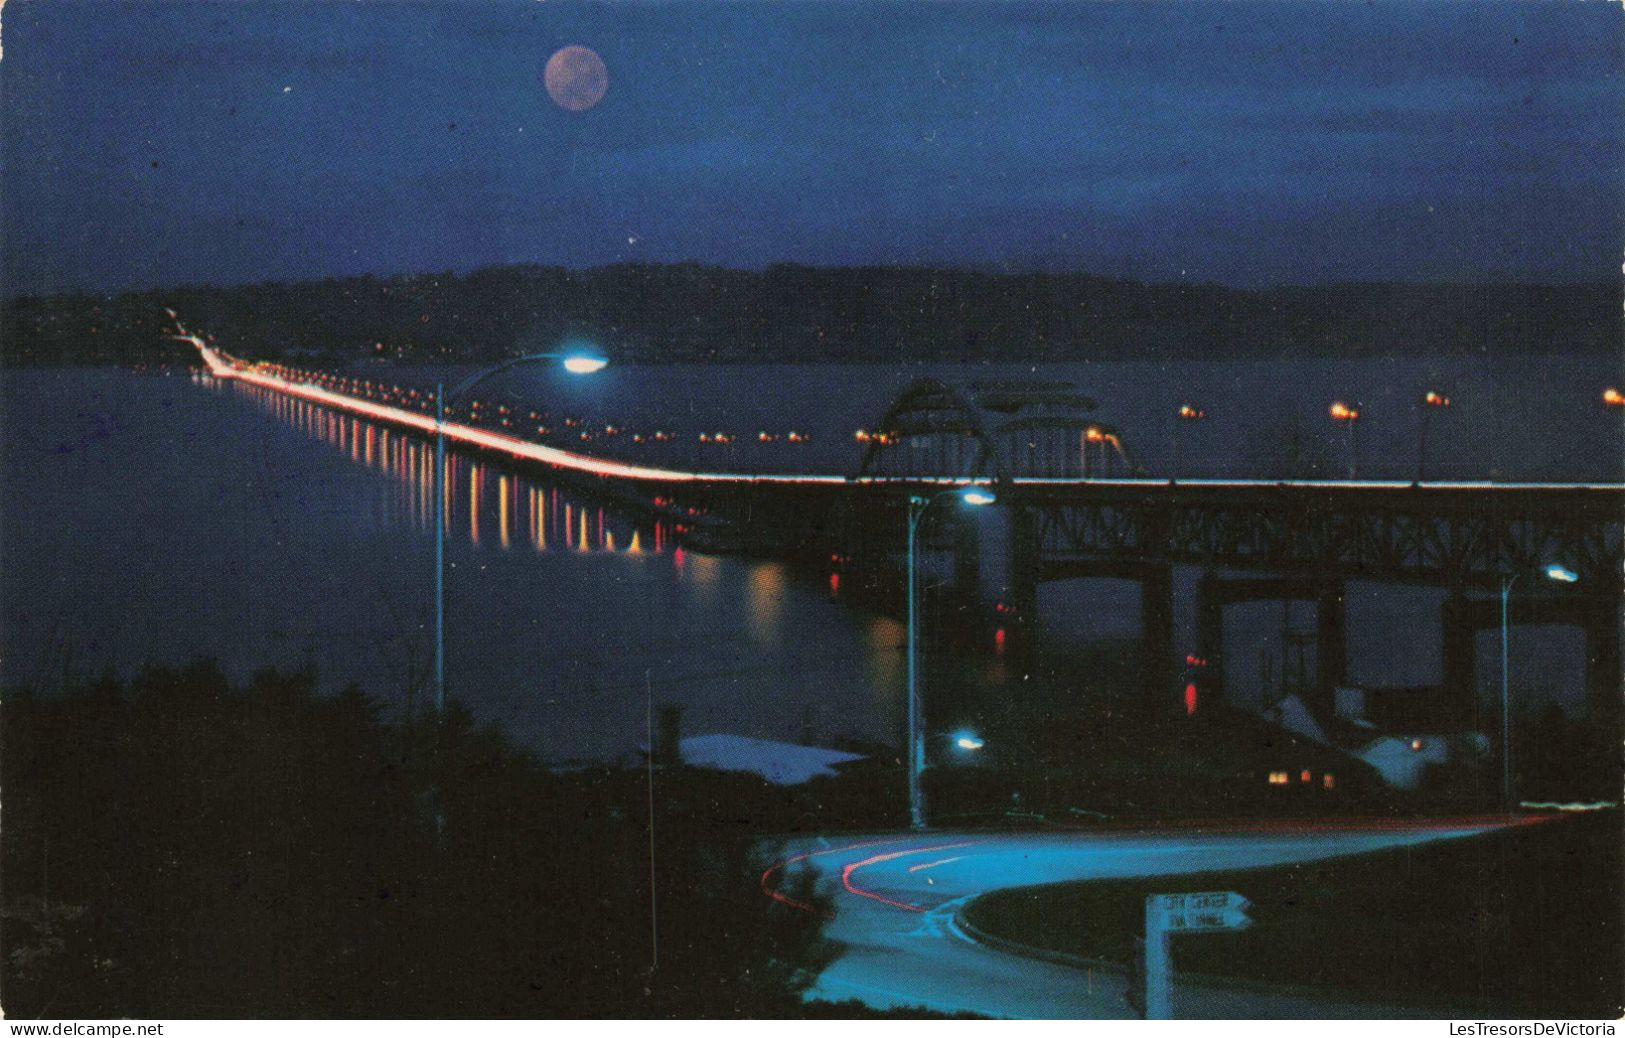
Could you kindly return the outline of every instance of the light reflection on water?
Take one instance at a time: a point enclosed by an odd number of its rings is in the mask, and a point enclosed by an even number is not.
[[[449,538],[456,538],[466,513],[466,527],[459,531],[473,547],[494,540],[504,552],[513,548],[523,529],[523,539],[537,551],[547,551],[550,543],[567,545],[578,553],[643,554],[647,542],[655,554],[664,553],[672,535],[667,523],[640,523],[607,513],[602,507],[562,501],[557,489],[502,470],[480,460],[447,451],[444,472],[443,521]],[[251,386],[233,385],[227,390],[244,394],[273,415],[348,456],[350,460],[393,479],[399,490],[388,521],[406,521],[415,529],[428,532],[433,521],[434,444],[310,403]],[[756,605],[769,610],[773,597],[764,593]],[[466,485],[466,498],[460,503],[452,487]],[[753,608],[754,623],[773,624]],[[773,584],[774,593],[782,593],[782,573]],[[754,595],[762,578],[753,575],[751,586]],[[705,571],[698,571],[695,578],[705,580]],[[210,383],[218,390],[225,384]]]
[[[3,382],[5,497],[0,525],[8,568],[0,608],[3,680],[53,688],[65,669],[80,674],[214,655],[239,679],[264,666],[316,665],[325,689],[353,682],[397,708],[422,703],[432,652],[434,444],[303,402],[238,385],[80,371],[12,373]],[[900,685],[876,690],[864,616],[778,566],[702,555],[676,547],[667,524],[633,520],[475,458],[448,453],[446,475],[448,677],[452,694],[553,760],[624,757],[642,742],[646,683],[657,701],[684,705],[685,731],[795,740],[805,730],[824,743],[847,737],[891,743],[902,725]],[[87,415],[122,432],[81,446]]]
[[[751,565],[748,581],[748,621],[752,638],[763,647],[776,646],[781,622],[781,608],[785,587],[786,577],[783,565],[775,562],[762,562]]]

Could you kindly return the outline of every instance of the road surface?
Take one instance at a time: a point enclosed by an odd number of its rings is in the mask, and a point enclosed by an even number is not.
[[[791,894],[794,876],[811,869],[836,911],[824,934],[841,946],[839,956],[820,976],[806,997],[836,1001],[856,999],[877,1008],[921,1006],[935,1010],[1020,1018],[1110,1018],[1135,1016],[1125,1001],[1126,976],[1118,969],[1091,970],[996,949],[971,939],[955,921],[957,910],[971,898],[997,889],[1097,878],[1169,875],[1168,891],[1185,889],[1176,877],[1191,872],[1287,864],[1468,836],[1499,827],[1499,819],[1460,819],[1435,821],[1255,822],[1156,830],[1074,831],[1021,834],[963,831],[798,841],[761,877],[765,895],[808,911]],[[1417,1017],[1437,1014],[1436,1008],[1354,1002],[1328,992],[1269,990],[1230,984],[1199,984],[1176,980],[1172,1007],[1175,1017],[1307,1018]]]

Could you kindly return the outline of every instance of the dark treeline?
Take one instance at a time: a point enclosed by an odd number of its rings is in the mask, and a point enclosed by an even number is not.
[[[863,1012],[859,1006],[803,1007],[798,993],[828,958],[817,917],[768,901],[759,891],[761,829],[804,815],[819,790],[785,792],[751,778],[698,771],[655,771],[654,890],[658,907],[652,923],[648,775],[642,768],[554,773],[453,708],[443,722],[391,723],[355,688],[333,696],[315,695],[312,675],[267,672],[234,689],[211,663],[151,670],[126,683],[108,679],[62,696],[9,693],[0,707],[4,791],[4,999],[13,1018],[214,1017],[782,1016]]]
[[[334,362],[372,356],[404,361],[478,361],[551,346],[572,335],[589,338],[624,362],[988,361],[993,362],[1326,356],[1618,352],[1621,342],[1617,284],[1605,282],[1561,286],[1354,284],[1244,291],[1207,284],[1147,284],[1081,274],[1005,273],[902,267],[824,269],[782,264],[758,272],[678,264],[619,265],[583,271],[528,265],[399,277],[364,277],[218,288],[194,287],[116,295],[19,296],[5,300],[0,335],[6,365],[93,365],[186,362],[186,350],[162,335],[164,305],[235,353],[256,358],[313,354]]]

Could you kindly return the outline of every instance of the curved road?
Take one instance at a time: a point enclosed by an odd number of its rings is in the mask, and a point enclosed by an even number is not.
[[[1468,836],[1507,824],[1501,819],[1472,819],[1222,823],[1174,828],[1015,833],[967,831],[796,841],[762,877],[762,892],[785,904],[812,911],[785,892],[796,887],[785,879],[810,870],[836,910],[824,934],[842,947],[838,957],[817,980],[807,997],[837,1001],[856,999],[878,1008],[922,1006],[935,1010],[1021,1018],[1105,1018],[1134,1016],[1125,1001],[1126,978],[1120,969],[1092,970],[1001,951],[973,940],[954,922],[958,908],[972,897],[998,889],[1086,879],[1167,875],[1169,892],[1189,889],[1176,877],[1193,872],[1294,863]],[[1335,994],[1176,982],[1173,1003],[1175,1017],[1334,1018],[1427,1016],[1437,1009],[1341,1001]]]

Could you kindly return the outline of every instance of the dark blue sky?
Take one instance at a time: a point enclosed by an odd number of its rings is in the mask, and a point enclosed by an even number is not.
[[[1081,270],[1247,286],[1357,279],[1561,281],[1617,277],[1622,260],[1623,14],[1614,2],[1309,4],[1158,3],[930,4],[808,2],[591,4],[544,0],[414,3],[10,0],[3,20],[4,260],[7,291],[136,287],[475,267],[517,261],[574,265],[694,259],[722,265],[916,263]],[[571,114],[551,103],[540,82],[548,55],[569,42],[597,49],[609,68],[609,95],[595,109]]]

